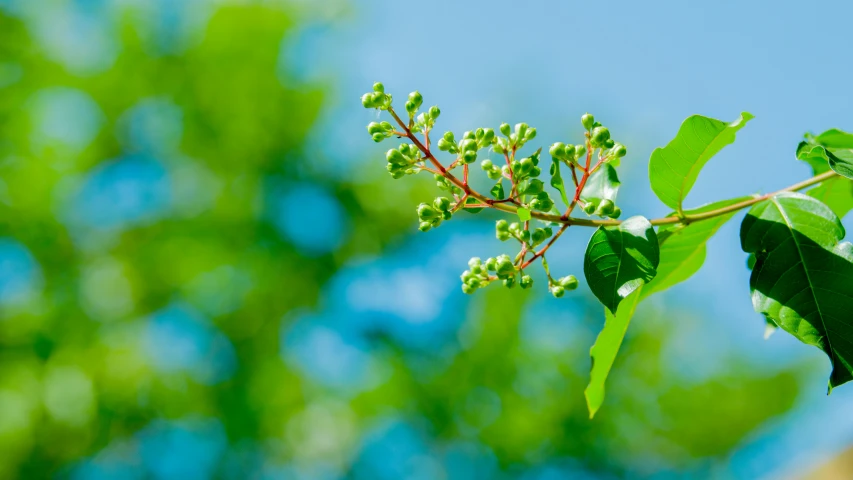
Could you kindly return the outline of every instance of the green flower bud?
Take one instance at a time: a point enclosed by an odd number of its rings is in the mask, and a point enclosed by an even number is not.
[[[502,255],[497,258],[496,275],[500,278],[506,278],[513,277],[516,271],[511,259],[506,255]]]
[[[531,235],[531,239],[534,245],[537,245],[543,242],[547,237],[544,230],[540,228],[536,228]]]
[[[583,211],[589,215],[592,215],[595,211],[597,207],[594,202],[587,202],[583,207]]]
[[[535,179],[531,179],[524,190],[524,194],[534,195],[538,194],[543,191],[544,184],[541,180]],[[522,163],[522,169],[523,167],[523,162]]]
[[[576,148],[573,144],[568,144],[565,146],[564,157],[566,160],[570,160],[574,158],[576,153]]]
[[[428,221],[433,220],[439,217],[439,212],[431,206],[425,203],[420,203],[417,209],[417,215],[421,221]]]
[[[494,141],[495,137],[495,133],[493,129],[487,127],[484,131],[484,135],[482,140],[482,144],[485,145],[490,145],[495,142]]]
[[[575,158],[580,158],[586,155],[586,146],[582,144],[579,144],[575,146]]]
[[[384,85],[380,82],[375,82],[373,85],[373,91],[376,92],[384,94],[385,90]]]
[[[411,102],[418,108],[422,105],[423,101],[423,97],[422,96],[418,91],[414,91],[409,94],[408,99]]]
[[[468,265],[472,270],[476,267],[482,266],[482,260],[478,257],[473,257],[468,261]]]
[[[509,232],[496,231],[496,238],[500,241],[505,241],[509,240],[510,236]]]
[[[511,126],[507,123],[502,123],[499,128],[500,132],[505,136],[509,136],[511,131]]]
[[[425,232],[431,229],[433,225],[429,222],[420,222],[418,227],[421,232]]]
[[[476,135],[474,132],[470,131],[467,131],[463,133],[463,140],[476,140]]]
[[[372,122],[368,124],[367,129],[369,134],[373,135],[377,133],[382,133],[383,129],[381,125],[377,122]]]
[[[514,222],[509,225],[508,230],[511,234],[515,236],[519,236],[521,232],[521,228],[519,222]]]
[[[566,150],[566,145],[561,142],[553,143],[549,149],[549,154],[554,158],[561,159],[565,158]]]
[[[627,153],[627,149],[624,145],[620,143],[616,143],[613,148],[613,154],[618,158],[624,157]]]
[[[525,138],[526,135],[529,127],[526,123],[519,123],[515,125],[515,133],[517,138],[521,139]]]
[[[485,265],[485,266],[488,271],[495,271],[497,267],[497,262],[495,258],[491,257],[486,260]]]
[[[388,162],[397,165],[404,165],[408,164],[408,162],[404,155],[400,151],[396,149],[389,149],[386,154],[386,158]]]
[[[417,105],[416,107],[415,103],[410,100],[408,100],[405,104],[405,108],[407,112],[411,115],[415,114],[417,110]]]
[[[563,288],[567,290],[575,290],[578,286],[578,282],[577,278],[573,275],[569,275],[564,277],[563,277],[558,280],[558,285]]]
[[[549,287],[550,291],[555,298],[559,298],[564,296],[565,292],[565,291],[564,287],[557,285],[553,285]]]
[[[476,288],[469,285],[465,283],[463,283],[461,287],[463,292],[466,294],[472,294],[475,292]]]
[[[501,219],[496,221],[496,230],[499,232],[504,231],[509,232],[509,226],[506,220],[505,219]]]
[[[611,214],[614,210],[615,206],[611,200],[607,199],[603,199],[600,203],[597,210],[596,209],[596,214],[603,216],[607,216]]]
[[[529,173],[530,176],[533,177],[538,177],[541,173],[541,169],[538,167],[533,167]]]
[[[376,133],[372,135],[372,138],[374,142],[378,143],[385,139],[386,137],[384,134],[380,133]]]
[[[485,159],[480,164],[482,169],[486,171],[492,170],[494,166],[491,160],[489,159]]]
[[[473,277],[468,280],[467,285],[468,285],[473,288],[479,288],[482,284],[480,279],[476,277]]]
[[[442,211],[446,211],[450,208],[451,202],[448,198],[444,197],[438,197],[434,199],[433,205],[437,210]]]
[[[595,122],[594,116],[593,115],[589,113],[584,113],[586,114],[582,115],[581,120],[583,127],[587,130],[588,130],[592,129]]]
[[[610,137],[610,133],[607,128],[602,126],[603,127],[596,127],[592,130],[591,135],[591,140],[593,144],[598,145],[603,145]]]
[[[525,142],[534,139],[536,136],[537,132],[535,128],[529,128],[523,138],[524,138]]]
[[[476,152],[478,148],[477,142],[475,140],[471,139],[466,139],[461,142],[459,146],[462,151],[472,151]]]
[[[514,287],[516,282],[515,277],[508,277],[510,278],[503,279],[503,285],[508,288],[512,288]]]
[[[437,144],[440,151],[448,151],[452,152],[457,149],[454,143],[449,141],[444,138],[440,138]]]
[[[373,102],[372,95],[371,93],[365,93],[361,98],[362,103],[364,108],[374,108]]]
[[[531,232],[528,230],[523,230],[522,232],[521,230],[520,238],[523,242],[528,243],[530,242],[531,238]]]
[[[434,120],[438,118],[439,117],[441,112],[440,111],[439,107],[435,106],[433,106],[428,110],[428,114],[430,118]]]
[[[501,167],[501,171],[503,175],[508,177],[510,174],[511,170],[510,166],[506,165],[504,165]]]
[[[533,286],[533,280],[531,276],[529,275],[522,275],[519,284],[522,289],[527,289]]]
[[[501,178],[501,169],[496,167],[494,167],[486,172],[489,179],[493,180],[497,180]]]
[[[392,124],[386,121],[381,121],[380,124],[381,128],[385,131],[389,131],[393,130],[393,128]]]
[[[603,147],[608,149],[613,147],[615,144],[615,143],[613,139],[608,139],[603,143]]]
[[[612,212],[609,215],[610,218],[617,219],[621,216],[622,212],[620,207],[616,206],[617,207],[614,207]]]
[[[477,155],[477,154],[476,150],[471,150],[463,152],[462,158],[464,163],[466,164],[470,164],[476,161]]]

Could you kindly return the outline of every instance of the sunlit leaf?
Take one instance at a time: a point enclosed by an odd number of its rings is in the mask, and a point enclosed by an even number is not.
[[[552,164],[550,168],[550,172],[551,176],[550,185],[558,190],[565,205],[569,206],[570,203],[567,196],[563,180],[561,175],[560,166],[560,162],[557,158],[552,158]]]
[[[610,163],[603,163],[600,168],[591,175],[587,181],[581,194],[581,198],[587,201],[592,201],[597,204],[604,199],[612,200],[615,203],[619,188],[621,184],[615,168]]]
[[[698,115],[689,116],[682,124],[676,137],[665,147],[655,149],[650,157],[649,170],[652,189],[664,204],[679,211],[684,199],[694,184],[700,171],[707,162],[725,146],[734,142],[736,133],[754,116],[744,111],[738,119],[730,123]]]

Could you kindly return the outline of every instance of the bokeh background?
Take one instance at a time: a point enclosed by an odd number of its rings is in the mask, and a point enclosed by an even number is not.
[[[373,479],[852,478],[853,386],[825,395],[829,364],[823,354],[780,333],[763,341],[764,322],[751,308],[745,259],[737,241],[738,216],[710,243],[708,261],[699,275],[642,305],[612,372],[604,408],[589,421],[583,395],[589,368],[588,349],[603,324],[603,311],[584,287],[562,299],[551,298],[544,287],[526,291],[491,288],[470,297],[461,294],[458,277],[469,257],[504,253],[494,236],[491,212],[457,218],[426,234],[418,233],[414,207],[437,194],[430,177],[393,181],[384,170],[383,147],[372,143],[364,128],[377,115],[360,107],[359,97],[378,79],[399,99],[415,88],[442,110],[439,132],[526,121],[540,130],[537,142],[579,141],[581,113],[593,111],[630,150],[620,170],[624,214],[666,215],[649,188],[646,172],[648,154],[674,136],[682,119],[695,112],[731,121],[744,109],[757,116],[702,174],[689,205],[783,187],[811,175],[792,155],[803,132],[835,127],[852,130],[850,2],[666,2],[293,0],[0,0],[0,478],[143,479]],[[549,256],[552,270],[581,276],[581,256],[590,230],[572,228]]]

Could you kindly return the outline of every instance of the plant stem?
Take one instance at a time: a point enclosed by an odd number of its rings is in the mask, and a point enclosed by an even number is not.
[[[688,224],[712,218],[742,209],[768,199],[780,193],[798,191],[821,182],[838,175],[832,170],[774,192],[759,196],[728,206],[694,215],[677,216],[670,216],[651,220],[651,225],[663,225],[680,223]],[[517,214],[518,206],[494,200],[470,188],[468,184],[451,173],[436,159],[430,151],[413,133],[410,129],[390,107],[389,112],[401,127],[405,130],[405,134],[435,167],[437,171],[469,196],[477,199],[485,205],[495,209],[509,213]],[[622,223],[622,220],[606,219],[601,220],[577,218],[534,211],[530,211],[531,216],[540,220],[562,224],[567,227],[573,225],[593,227],[606,226],[616,226]],[[579,183],[576,194],[580,192],[584,183],[583,178]]]

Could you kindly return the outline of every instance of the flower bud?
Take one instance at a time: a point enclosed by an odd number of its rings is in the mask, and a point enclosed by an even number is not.
[[[538,194],[543,191],[544,185],[542,181],[537,179],[531,179],[528,184],[524,190],[524,194],[534,195]]]
[[[602,145],[610,138],[610,134],[609,130],[605,127],[601,126],[602,127],[596,127],[592,130],[591,137],[592,143],[596,145]]]
[[[478,257],[473,257],[468,261],[468,265],[472,270],[476,267],[482,266],[482,260]]]
[[[466,139],[461,142],[459,146],[462,151],[472,151],[476,152],[478,148],[477,142],[475,140],[471,139]]]
[[[612,139],[607,139],[603,144],[602,146],[607,149],[611,148],[615,145],[615,141]]]
[[[620,143],[616,143],[613,148],[613,154],[618,158],[624,157],[627,153],[627,149],[624,145]]]
[[[534,139],[536,136],[537,132],[535,128],[529,128],[523,138],[524,138],[525,142]]]
[[[621,216],[622,212],[620,207],[616,206],[617,207],[614,207],[612,212],[609,215],[610,218],[617,219]]]
[[[362,103],[364,108],[374,108],[372,97],[372,93],[365,93],[361,98]]]
[[[543,229],[539,228],[535,229],[531,236],[532,244],[537,245],[541,243],[547,238]]]
[[[374,142],[378,143],[385,139],[386,137],[384,134],[380,133],[376,133],[372,135],[372,138]]]
[[[515,125],[515,133],[517,138],[521,139],[525,138],[526,135],[529,127],[526,123],[519,123]]]
[[[529,275],[525,275],[521,276],[519,284],[522,289],[527,289],[533,286],[533,280],[531,276]]]
[[[450,151],[455,148],[455,145],[451,142],[448,141],[444,138],[440,138],[437,144],[440,151]]]
[[[485,130],[484,128],[484,135],[482,140],[482,144],[485,145],[489,145],[493,143],[495,138],[495,134],[494,130],[490,128],[486,128]]]
[[[425,232],[431,229],[433,225],[429,222],[420,222],[418,227],[421,232]]]
[[[367,129],[369,134],[373,135],[377,133],[382,133],[383,129],[381,125],[377,122],[372,122],[368,124]]]
[[[497,262],[495,258],[491,257],[486,260],[485,265],[485,266],[488,271],[495,271],[497,267]]]
[[[595,122],[594,116],[593,115],[589,113],[584,113],[586,114],[582,115],[581,120],[583,127],[587,130],[588,130],[592,129]]]
[[[467,131],[463,133],[463,140],[476,140],[476,136],[474,132],[470,131]]]
[[[576,150],[575,146],[571,144],[567,144],[566,146],[565,144],[564,158],[568,160],[570,160],[574,158],[576,151]]]
[[[448,198],[444,197],[438,197],[434,199],[433,206],[438,210],[442,211],[446,211],[450,208],[451,202]]]
[[[421,221],[427,221],[435,219],[439,216],[439,212],[437,211],[431,206],[425,203],[420,203],[417,209],[417,215]]]
[[[469,285],[465,283],[463,283],[461,287],[463,292],[466,294],[472,294],[475,292],[476,288]]]
[[[389,131],[393,130],[393,128],[392,124],[386,121],[381,121],[380,124],[381,128],[385,131]]]
[[[415,108],[419,108],[422,104],[423,102],[423,98],[421,94],[417,91],[416,91],[409,93],[408,100],[411,102],[415,105]]]
[[[438,118],[439,117],[441,112],[440,111],[439,107],[435,106],[433,106],[428,110],[428,114],[430,118],[434,120]]]
[[[414,114],[417,110],[417,105],[416,107],[415,103],[410,100],[408,100],[405,104],[405,108],[407,112],[411,115],[415,115]]]
[[[559,298],[564,296],[565,292],[565,288],[559,285],[551,285],[549,288],[550,291],[555,298]]]
[[[376,92],[384,94],[385,90],[384,85],[380,82],[375,82],[373,85],[373,91]]]
[[[499,128],[500,132],[505,136],[509,136],[511,131],[511,126],[507,123],[502,123]]]
[[[472,164],[475,160],[476,162],[477,154],[476,150],[471,150],[463,152],[462,158],[464,163],[467,164]]]
[[[609,216],[614,211],[615,205],[611,200],[607,199],[603,199],[600,203],[595,213],[602,216]]]
[[[501,169],[496,167],[494,167],[486,172],[489,179],[493,180],[497,180],[501,178]]]
[[[583,207],[583,211],[589,215],[592,215],[595,211],[597,207],[596,207],[595,203],[590,201],[586,203]]]
[[[579,144],[575,146],[575,158],[580,158],[586,155],[586,146],[582,144]]]
[[[566,151],[566,145],[561,142],[553,143],[549,149],[549,153],[553,158],[562,159],[565,157]]]
[[[520,162],[519,168],[520,172],[525,173],[525,174],[530,172],[535,166],[533,160],[529,157],[522,159]]]
[[[516,281],[514,276],[503,279],[503,283],[505,287],[509,288],[513,288],[515,285]]]
[[[528,243],[530,242],[531,238],[531,232],[528,230],[523,230],[522,232],[521,230],[520,238],[523,242]]]
[[[509,226],[506,220],[505,219],[501,219],[496,221],[496,230],[500,232],[500,231],[504,231],[508,232],[509,230]]]
[[[563,277],[558,280],[558,285],[562,287],[567,290],[575,290],[578,286],[578,282],[577,278],[573,275],[569,275],[564,277]]]
[[[404,156],[399,150],[395,149],[390,149],[386,154],[386,158],[388,162],[397,165],[404,165],[408,163],[407,159]]]

